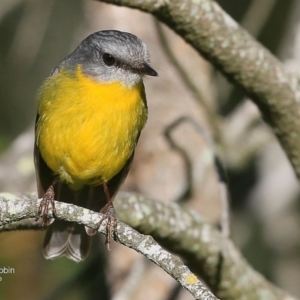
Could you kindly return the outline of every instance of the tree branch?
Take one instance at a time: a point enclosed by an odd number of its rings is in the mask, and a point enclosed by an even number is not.
[[[295,299],[277,288],[270,283],[258,273],[251,268],[230,240],[223,238],[219,231],[196,214],[181,207],[177,203],[166,204],[128,193],[120,192],[115,201],[118,218],[144,233],[150,234],[166,248],[182,256],[193,271],[203,277],[215,293],[222,299],[260,299],[265,294],[267,299]],[[165,270],[169,274],[178,281],[197,299],[216,299],[178,258],[163,250],[151,237],[140,234],[120,221],[117,228],[118,236],[118,241],[142,254]],[[16,199],[0,197],[0,225],[5,225],[0,231],[16,229],[16,225],[10,222],[36,217],[40,201],[33,196],[29,196],[22,199]],[[56,201],[57,218],[79,223],[95,228],[102,215],[77,206]],[[100,233],[105,233],[105,224],[99,228]],[[31,229],[40,229],[40,226],[33,225]],[[26,229],[30,228],[26,219]],[[24,228],[22,220],[20,229]]]
[[[115,201],[119,218],[126,223],[140,231],[146,234],[151,234],[161,245],[184,258],[188,266],[205,280],[217,296],[222,300],[229,299],[262,299],[262,295],[267,295],[265,299],[294,299],[270,283],[262,276],[254,270],[249,265],[230,240],[223,238],[222,234],[212,225],[208,223],[199,215],[191,211],[185,209],[175,203],[167,204],[151,200],[142,196],[132,195],[125,193],[119,193]]]
[[[300,178],[300,119],[298,114],[300,107],[300,91],[298,78],[286,72],[282,64],[267,50],[255,40],[244,30],[212,0],[200,0],[196,1],[188,0],[161,1],[151,0],[140,1],[132,0],[101,0],[105,2],[135,8],[151,13],[180,35],[200,53],[209,60],[232,81],[243,88],[258,106],[265,120],[272,128],[293,165],[298,178]]]
[[[123,223],[118,222],[117,231],[117,241],[124,245],[137,251],[156,264],[176,280],[193,295],[195,299],[204,300],[218,300],[201,282],[189,269],[182,261],[179,257],[171,254],[165,250],[158,244],[154,240],[151,236],[146,236],[140,233]],[[23,199],[8,199],[0,196],[0,226],[4,226],[0,231],[5,231],[16,230],[16,228],[29,229],[32,223],[32,229],[41,229],[41,226],[27,220],[29,218],[34,218],[38,215],[38,210],[41,199],[26,197]],[[61,202],[55,201],[56,214],[56,218],[85,225],[95,229],[98,222],[102,219],[103,215],[78,206]],[[106,222],[97,230],[103,234],[106,234]],[[23,220],[19,226],[13,222],[19,221]]]

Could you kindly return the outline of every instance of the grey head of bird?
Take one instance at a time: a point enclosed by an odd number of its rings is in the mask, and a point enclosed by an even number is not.
[[[80,65],[83,73],[100,82],[119,82],[124,84],[129,87],[132,87],[141,81],[144,75],[155,76],[159,75],[150,65],[150,56],[146,44],[142,42],[139,38],[132,34],[115,30],[105,30],[96,32],[90,35],[85,39],[81,43],[70,55],[63,60],[60,64],[52,73],[55,73],[56,69],[61,69],[65,67],[69,70],[75,72],[76,68]]]

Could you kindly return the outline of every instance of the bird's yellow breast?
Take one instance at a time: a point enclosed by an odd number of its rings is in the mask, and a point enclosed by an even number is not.
[[[64,71],[58,73],[48,78],[42,86],[38,94],[39,106],[38,110],[39,116],[37,127],[37,145],[43,158],[50,169],[59,175],[60,179],[66,182],[74,189],[80,188],[84,184],[99,184],[104,181],[108,181],[121,170],[131,156],[136,145],[138,136],[147,119],[147,112],[144,88],[142,81],[134,87],[129,88],[118,82],[110,83],[99,83],[84,75],[78,67],[75,74],[71,75]]]

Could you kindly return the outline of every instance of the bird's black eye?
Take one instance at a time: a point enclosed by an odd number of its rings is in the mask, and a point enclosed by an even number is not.
[[[115,64],[116,60],[112,55],[108,53],[105,53],[102,55],[103,61],[107,66],[113,66]]]

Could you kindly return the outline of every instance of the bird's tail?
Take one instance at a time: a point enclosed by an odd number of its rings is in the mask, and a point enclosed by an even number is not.
[[[75,262],[81,262],[86,258],[89,253],[91,245],[91,237],[87,235],[84,226],[74,223],[58,220],[57,220],[48,226],[44,242],[43,252],[45,259],[54,259],[63,256],[65,256]]]

